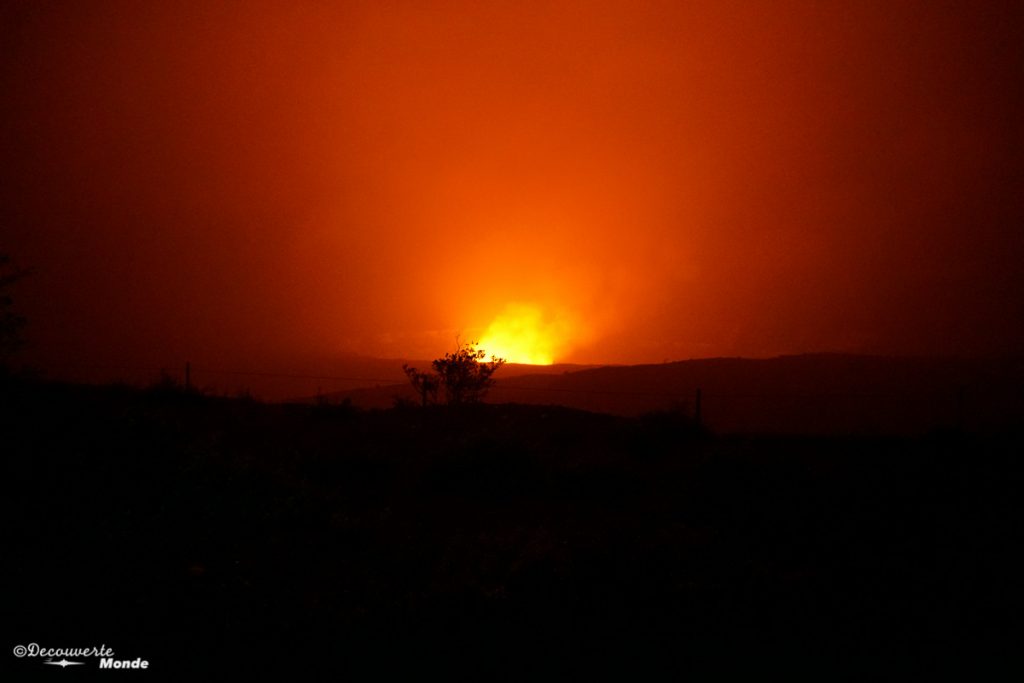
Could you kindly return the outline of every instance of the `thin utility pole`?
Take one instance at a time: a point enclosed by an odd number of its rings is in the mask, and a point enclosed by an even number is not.
[[[695,405],[695,409],[694,418],[697,426],[701,426],[702,422],[702,407],[701,403],[702,395],[701,388],[696,388]]]

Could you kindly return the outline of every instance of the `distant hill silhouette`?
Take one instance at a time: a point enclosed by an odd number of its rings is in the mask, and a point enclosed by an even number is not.
[[[424,369],[430,367],[430,361],[404,358],[381,358],[352,354],[317,354],[258,357],[205,356],[198,354],[190,358],[191,384],[207,394],[232,396],[245,395],[272,402],[293,402],[296,397],[305,397],[311,400],[318,394],[334,395],[356,389],[394,386],[408,381],[402,369],[403,362]],[[67,365],[45,366],[44,374],[48,379],[76,383],[100,384],[121,383],[142,388],[167,377],[184,383],[185,358],[180,363],[127,365],[80,365],[70,361]],[[536,366],[508,364],[501,369],[502,378],[526,373],[561,372],[584,369],[596,366],[570,365]],[[390,406],[393,400],[389,394],[385,404]]]
[[[1024,425],[1024,359],[956,359],[864,356],[839,354],[808,354],[765,359],[718,358],[645,365],[613,366],[579,369],[523,367],[503,369],[487,399],[488,403],[552,404],[628,416],[668,409],[693,415],[697,388],[702,390],[702,418],[715,431],[733,433],[850,434],[915,434],[941,429],[995,430]],[[330,394],[330,400],[347,399],[360,408],[384,408],[393,405],[396,398],[415,398],[406,383]]]

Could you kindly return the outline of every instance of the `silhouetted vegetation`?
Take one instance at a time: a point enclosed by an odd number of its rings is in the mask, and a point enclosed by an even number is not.
[[[1000,666],[1018,664],[1019,560],[1021,438],[956,435],[901,439],[712,437],[676,411],[631,419],[548,406],[488,405],[360,412],[350,406],[273,404],[163,391],[8,381],[0,386],[0,413],[9,516],[5,618],[15,642],[108,644],[124,655],[146,656],[161,673],[294,677],[318,668],[361,679],[441,673],[471,678],[677,678],[699,670],[805,668],[833,679],[878,671],[914,671],[963,659],[978,679]]]
[[[420,372],[404,363],[403,368],[423,406],[437,400],[439,390],[443,390],[445,400],[448,405],[460,405],[477,403],[481,401],[494,382],[492,376],[506,361],[492,355],[488,362],[486,351],[478,348],[472,342],[465,345],[460,343],[456,351],[432,362],[433,373]]]
[[[440,381],[437,375],[425,372],[421,372],[407,364],[403,364],[403,370],[409,379],[412,386],[424,407],[430,403],[436,403]]]

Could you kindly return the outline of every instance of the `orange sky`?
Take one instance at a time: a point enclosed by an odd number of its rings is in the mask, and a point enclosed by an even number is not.
[[[502,311],[531,309],[554,338],[555,361],[638,362],[726,355],[761,356],[809,351],[960,354],[1018,351],[1024,344],[1022,125],[1024,18],[1020,3],[855,2],[681,2],[53,3],[6,2],[2,11],[2,216],[0,248],[37,272],[15,290],[36,363],[175,365],[182,359],[270,368],[282,358],[346,353],[429,359],[451,349],[455,336],[478,338]]]

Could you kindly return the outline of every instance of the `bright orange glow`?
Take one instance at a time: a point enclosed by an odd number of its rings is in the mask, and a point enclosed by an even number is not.
[[[39,274],[18,283],[14,306],[29,321],[19,361],[43,369],[78,366],[82,376],[111,379],[112,368],[140,368],[142,383],[162,368],[193,366],[313,375],[383,377],[339,367],[354,358],[429,360],[450,351],[456,338],[480,340],[483,349],[522,363],[633,364],[716,356],[769,356],[819,351],[906,355],[1018,355],[1024,346],[1024,251],[1022,174],[1020,2],[985,3],[847,2],[840,13],[820,3],[587,0],[503,2],[279,2],[255,0],[244,3],[10,3],[22,8],[1,17],[0,130],[6,163],[0,165],[0,249]],[[280,398],[312,394],[309,386]]]
[[[565,349],[569,344],[572,327],[564,316],[546,317],[541,307],[531,304],[514,303],[508,305],[488,327],[478,345],[490,356],[496,356],[513,363],[548,365],[555,362],[558,353]]]

